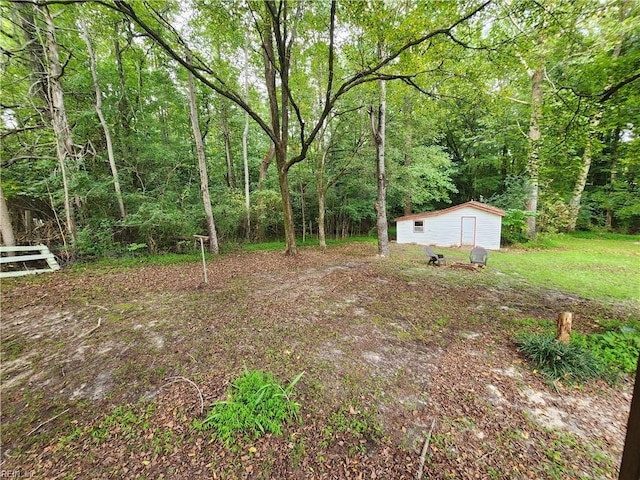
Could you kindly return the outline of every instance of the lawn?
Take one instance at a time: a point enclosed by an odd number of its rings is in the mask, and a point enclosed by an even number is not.
[[[64,270],[53,275],[2,281],[2,470],[17,476],[40,478],[414,478],[422,466],[425,478],[615,478],[621,455],[633,379],[626,376],[613,386],[598,379],[581,386],[549,383],[526,364],[514,343],[518,333],[547,331],[559,311],[572,310],[581,334],[640,321],[637,281],[638,246],[630,242],[572,238],[558,241],[555,249],[492,251],[487,269],[472,271],[446,267],[428,267],[420,247],[392,245],[392,259],[378,259],[374,243],[360,243],[302,248],[295,259],[274,251],[235,252],[208,259],[209,284],[203,284],[201,265],[195,257],[186,262],[109,263]],[[265,391],[285,392],[293,418],[278,428],[261,437],[233,433],[221,438],[216,429],[202,427],[218,401],[227,400],[240,375],[260,370],[269,373],[267,384],[254,398],[264,399]],[[443,249],[451,261],[465,261],[466,251]],[[223,427],[229,426],[229,412],[219,414]],[[600,253],[588,259],[586,253],[589,248]],[[590,278],[581,284],[571,279]]]

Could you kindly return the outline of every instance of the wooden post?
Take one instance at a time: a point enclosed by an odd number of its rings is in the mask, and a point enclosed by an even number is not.
[[[199,235],[195,235],[196,238],[198,238],[200,242],[202,259],[204,278],[204,283],[208,285],[208,280],[206,263],[205,256],[204,243],[204,239],[209,237]]]
[[[572,312],[561,312],[558,316],[556,324],[557,329],[556,334],[556,340],[563,343],[568,344],[570,341],[570,336],[572,324],[572,318],[573,316]]]

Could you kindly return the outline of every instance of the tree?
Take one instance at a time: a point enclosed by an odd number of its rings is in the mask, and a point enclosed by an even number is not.
[[[189,94],[190,118],[192,126],[198,161],[201,186],[201,194],[207,221],[209,240],[209,251],[213,254],[218,254],[218,242],[216,228],[212,211],[209,189],[207,168],[203,142],[199,125],[195,91],[195,82],[192,74],[189,72],[188,76]]]
[[[105,119],[102,109],[102,94],[97,75],[95,55],[89,36],[88,30],[85,21],[81,19],[80,22],[81,34],[86,44],[90,62],[90,67],[95,93],[95,108],[101,125],[103,129],[105,138],[109,163],[113,179],[116,198],[118,205],[121,218],[126,218],[126,211],[124,206],[117,167],[114,156],[114,150],[110,130]]]
[[[55,137],[57,155],[62,178],[64,194],[64,207],[66,219],[66,229],[70,239],[70,249],[73,256],[75,254],[76,246],[76,226],[73,207],[70,196],[67,166],[68,160],[77,161],[77,156],[71,130],[68,122],[61,79],[63,75],[63,69],[60,61],[56,36],[56,30],[51,12],[47,6],[34,8],[44,19],[45,55],[47,66],[47,84],[50,116]]]
[[[0,238],[3,245],[10,246],[15,246],[15,238],[11,221],[11,219],[7,205],[4,195],[2,191],[2,187],[0,184]]]
[[[269,121],[264,120],[260,114],[249,106],[240,94],[212,68],[189,50],[187,43],[174,29],[169,28],[169,33],[175,41],[166,40],[166,27],[171,24],[157,11],[151,8],[145,11],[153,20],[147,21],[134,4],[123,1],[118,2],[108,1],[102,3],[130,17],[149,37],[154,39],[169,55],[190,71],[197,78],[218,93],[244,109],[269,137],[274,145],[276,164],[283,209],[286,253],[296,254],[295,235],[288,174],[292,166],[304,160],[324,121],[334,108],[337,101],[346,93],[361,84],[383,79],[388,80],[407,76],[384,72],[407,50],[426,43],[439,36],[452,37],[454,29],[474,16],[488,5],[489,1],[476,5],[468,12],[449,22],[447,26],[434,29],[427,33],[411,34],[386,56],[377,62],[349,75],[337,86],[334,81],[335,65],[335,36],[337,4],[332,0],[328,13],[323,5],[291,4],[282,0],[277,2],[265,1],[259,9],[250,2],[249,9],[254,19],[254,26],[259,36],[264,59],[264,76],[269,106]],[[298,31],[304,28],[318,29],[318,40],[327,43],[326,60],[328,67],[322,112],[311,126],[307,127],[297,95],[290,84],[292,63]],[[295,113],[298,142],[295,153],[290,156],[290,111]],[[328,37],[321,35],[318,27],[328,25]],[[305,12],[316,21],[306,23]]]
[[[386,84],[383,79],[380,83],[379,103],[377,108],[371,107],[369,111],[373,141],[375,145],[376,157],[377,189],[378,193],[374,207],[377,219],[378,245],[378,254],[383,257],[388,257],[390,254],[390,248],[388,234],[387,209],[386,205],[387,177],[385,159],[386,125]]]

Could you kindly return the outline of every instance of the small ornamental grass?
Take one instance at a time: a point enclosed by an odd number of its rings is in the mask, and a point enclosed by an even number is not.
[[[569,384],[576,383],[581,383],[594,378],[603,378],[612,382],[616,376],[616,372],[610,369],[583,346],[575,343],[566,344],[556,341],[553,336],[528,334],[522,334],[516,341],[519,349],[536,370],[540,371],[551,382],[561,380]]]
[[[282,433],[282,425],[292,419],[297,419],[300,407],[292,398],[295,386],[305,372],[300,373],[287,387],[282,387],[271,374],[256,370],[250,371],[245,368],[244,374],[232,382],[232,386],[227,393],[227,400],[216,402],[207,417],[204,421],[194,420],[194,427],[199,430],[213,429],[217,438],[230,447],[236,439],[241,434],[253,439],[257,438],[267,433],[278,435]]]

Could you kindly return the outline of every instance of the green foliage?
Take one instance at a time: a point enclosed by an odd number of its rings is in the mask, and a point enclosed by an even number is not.
[[[555,233],[562,232],[566,232],[570,224],[571,218],[571,214],[570,209],[566,202],[557,195],[550,195],[550,198],[546,198],[542,200],[539,210],[539,215],[538,230],[542,232]]]
[[[114,240],[114,231],[116,224],[115,220],[107,218],[91,220],[88,224],[78,231],[77,240],[77,245],[78,253],[82,256],[93,258],[104,258],[121,252],[121,247]]]
[[[528,238],[525,233],[527,229],[526,218],[531,215],[529,212],[517,209],[508,209],[502,220],[502,229],[501,234],[502,242],[506,245],[526,242]]]
[[[522,334],[516,341],[519,349],[536,370],[540,371],[549,381],[561,380],[570,383],[583,383],[588,380],[605,376],[611,379],[610,372],[603,362],[596,358],[589,350],[575,343],[564,344],[555,340],[553,336],[534,334]]]
[[[377,441],[384,437],[384,430],[376,419],[374,414],[358,405],[354,406],[351,405],[347,407],[342,407],[330,415],[327,420],[327,424],[323,430],[323,434],[326,443],[335,438],[336,434],[343,433],[348,433],[352,435],[356,438],[366,438],[373,441]]]
[[[252,438],[257,438],[266,433],[278,435],[282,433],[282,425],[289,420],[298,416],[300,405],[293,400],[294,388],[305,372],[300,373],[286,388],[281,386],[271,374],[256,370],[250,371],[245,368],[244,374],[232,382],[232,386],[228,393],[228,399],[216,403],[204,421],[194,421],[194,427],[199,430],[214,429],[217,437],[229,447],[240,433],[245,434]]]
[[[523,176],[511,175],[507,175],[504,181],[504,188],[502,192],[493,194],[487,201],[490,204],[502,209],[507,210],[513,209],[520,210],[524,208],[525,203],[531,192],[531,186],[528,179]]]
[[[103,421],[95,428],[91,429],[91,435],[96,442],[100,442],[112,435],[122,436],[125,438],[131,438],[140,434],[140,432],[149,428],[150,422],[150,417],[154,410],[153,404],[150,404],[145,407],[138,405],[128,405],[115,407],[111,413],[105,417]]]
[[[640,332],[634,328],[626,327],[621,327],[620,331],[608,331],[604,333],[600,333],[588,335],[582,335],[576,334],[572,337],[572,341],[581,346],[589,350],[593,356],[605,364],[610,369],[620,370],[627,373],[631,373],[635,372],[640,352]]]

